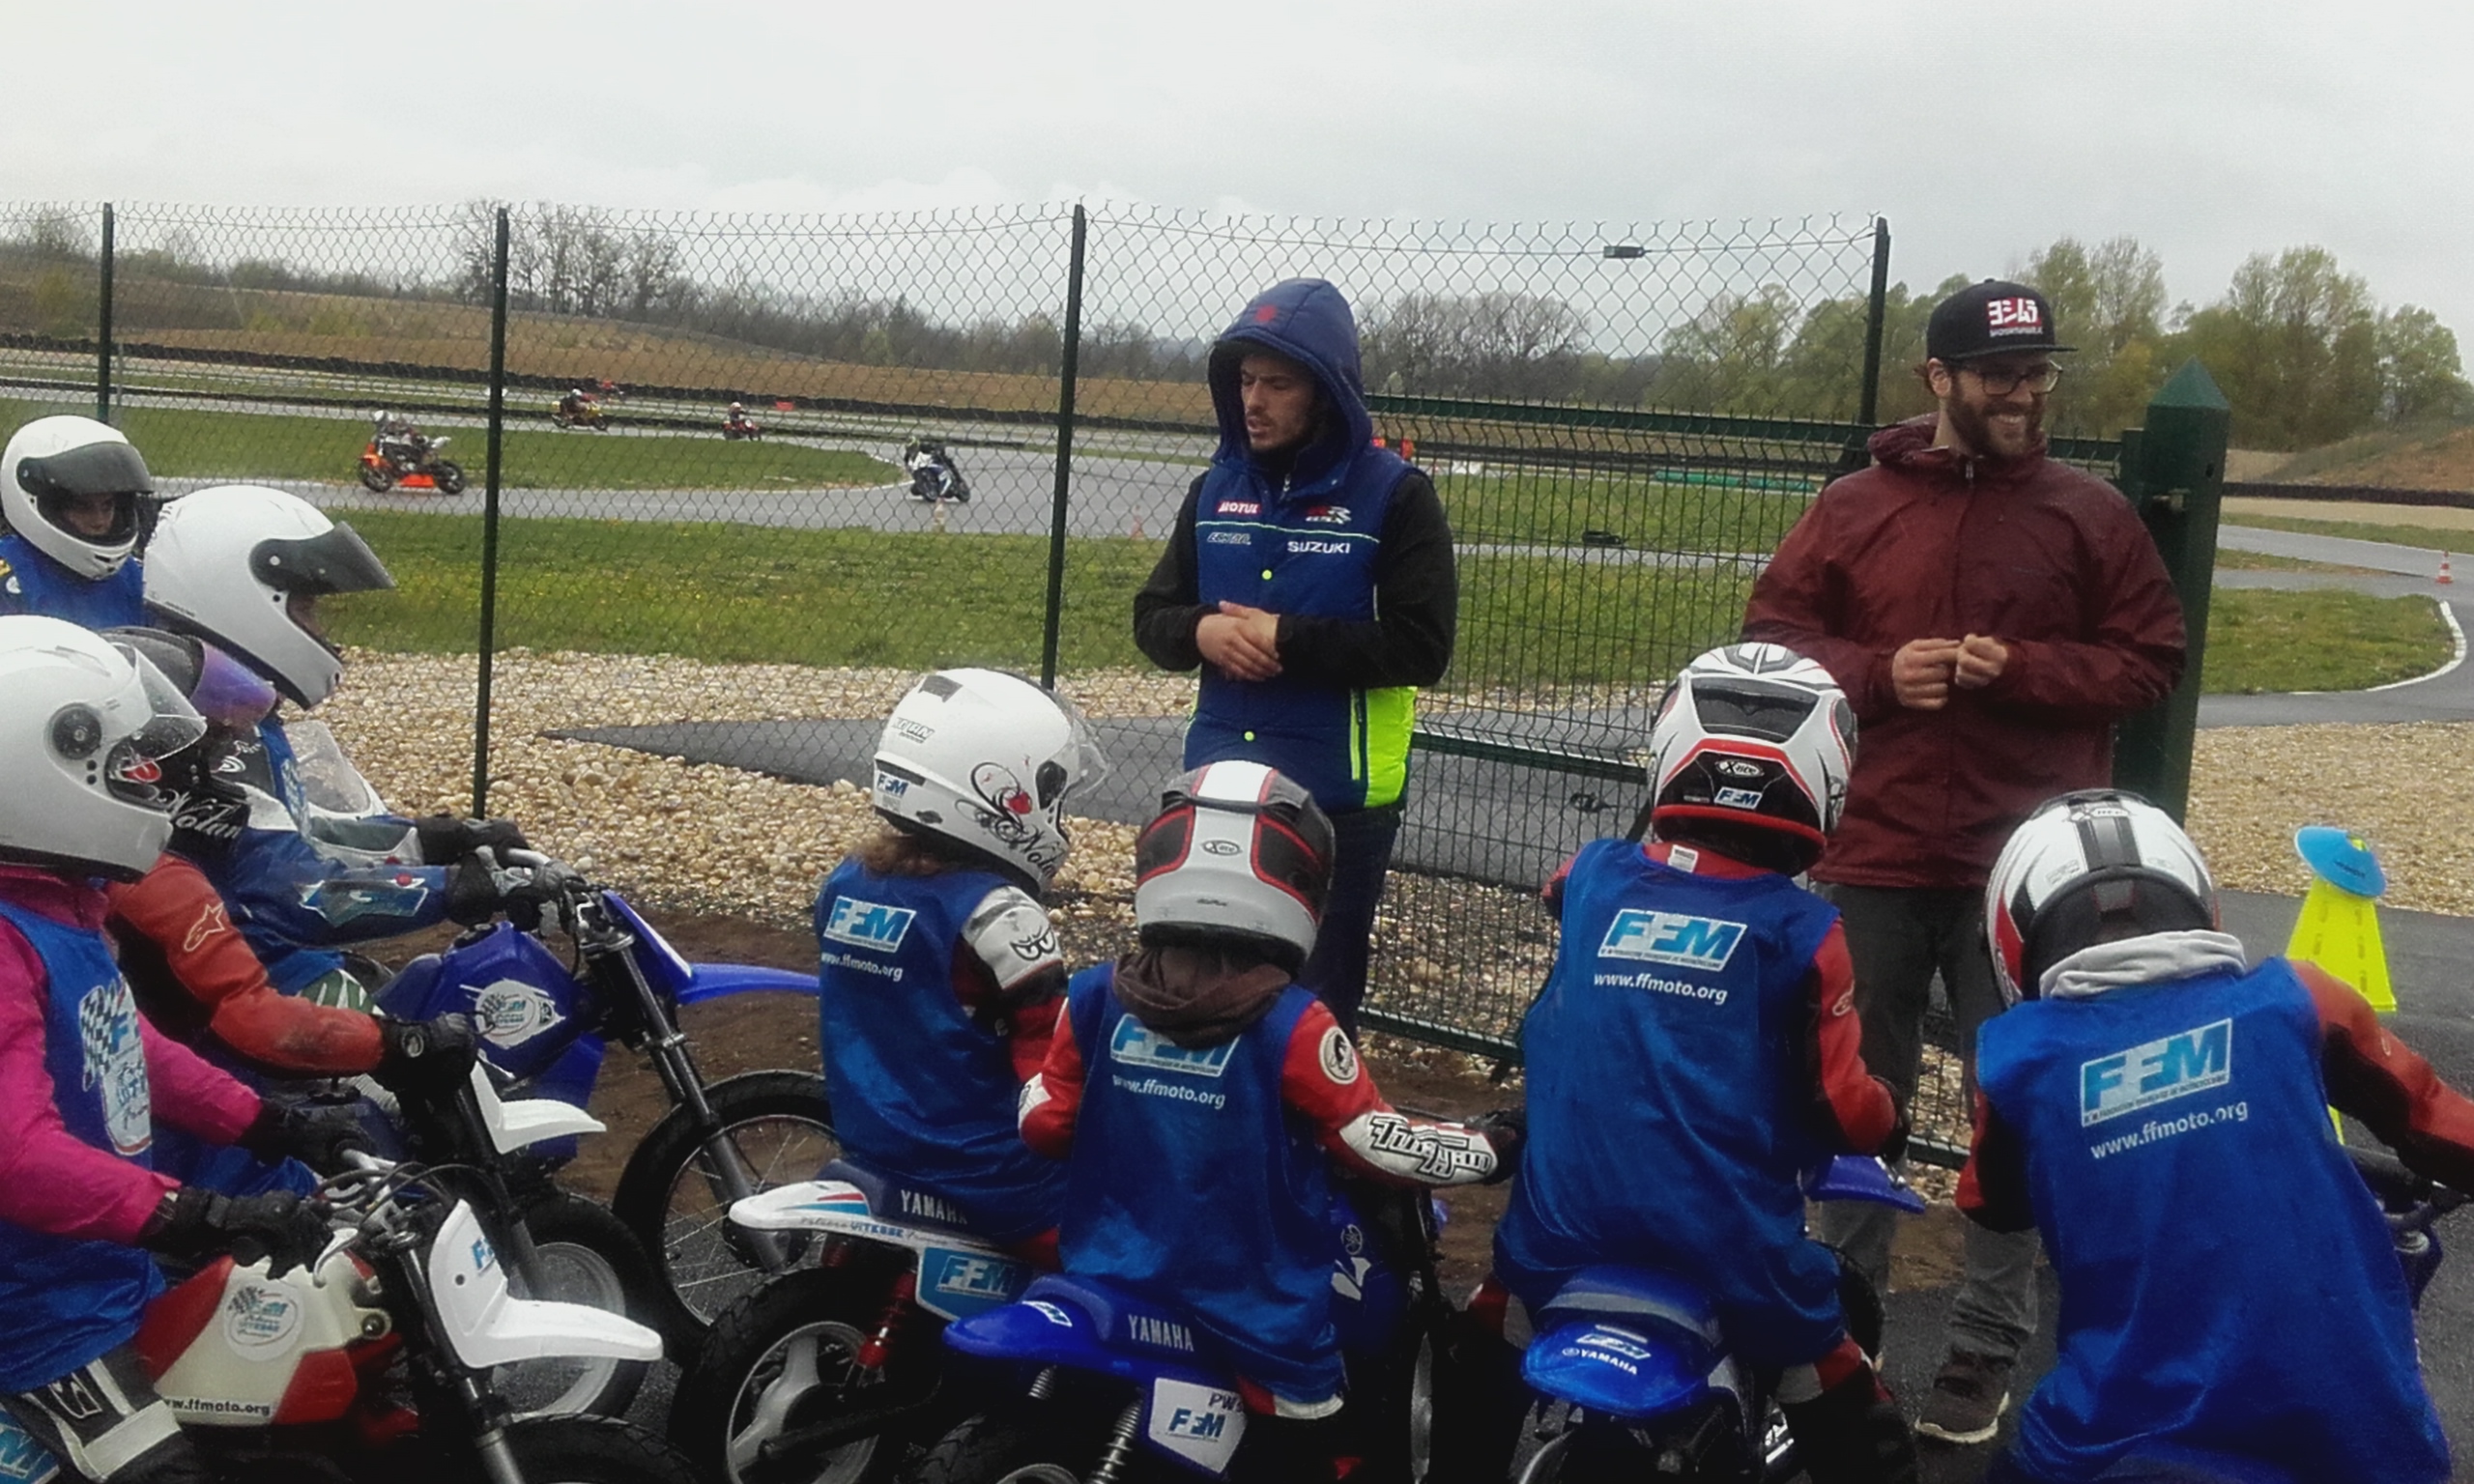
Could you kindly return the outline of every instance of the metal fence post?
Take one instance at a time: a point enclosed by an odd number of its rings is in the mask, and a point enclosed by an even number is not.
[[[1864,356],[1857,421],[1869,427],[1877,418],[1889,269],[1890,234],[1886,217],[1876,217]]]
[[[101,206],[101,238],[99,261],[98,358],[96,395],[96,420],[109,422],[112,380],[115,239],[115,219],[113,205],[107,202]]]
[[[2182,605],[2188,644],[2185,671],[2173,693],[2156,705],[2124,721],[2116,731],[2114,761],[2116,785],[2141,793],[2180,820],[2186,810],[2201,689],[2229,423],[2229,402],[2201,363],[2191,359],[2172,375],[2148,405],[2145,427],[2136,439],[2125,434],[2120,486],[2154,538]]]
[[[496,210],[491,278],[492,314],[485,466],[485,497],[478,642],[478,674],[475,718],[472,815],[486,818],[502,479],[502,453],[508,303],[509,211],[503,205]]]
[[[1050,555],[1044,626],[1041,684],[1048,688],[1054,688],[1058,661],[1068,511],[1075,422],[1087,228],[1086,210],[1079,203],[1074,207],[1063,340]]]

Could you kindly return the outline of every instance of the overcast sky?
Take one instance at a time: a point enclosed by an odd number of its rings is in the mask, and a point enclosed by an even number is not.
[[[137,0],[75,7],[22,0],[8,8],[6,94],[0,97],[0,197],[271,205],[449,202],[485,195],[623,207],[822,214],[1079,199],[1320,215],[1612,222],[1882,213],[1893,223],[1893,274],[1920,291],[1952,272],[2000,273],[2057,236],[2134,235],[2161,254],[2174,300],[2212,301],[2247,253],[2321,243],[2387,306],[2419,302],[2474,335],[2474,4],[2201,0],[1958,6],[1888,0],[1462,0],[1077,4],[925,0],[756,5],[418,0],[388,6]]]

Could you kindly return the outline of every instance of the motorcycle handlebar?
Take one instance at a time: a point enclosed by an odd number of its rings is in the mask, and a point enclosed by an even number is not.
[[[2372,1191],[2391,1212],[2413,1212],[2416,1208],[2429,1207],[2434,1217],[2455,1211],[2474,1197],[2413,1172],[2390,1153],[2347,1146],[2344,1152]]]

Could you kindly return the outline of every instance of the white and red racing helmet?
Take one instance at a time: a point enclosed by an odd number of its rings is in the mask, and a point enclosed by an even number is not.
[[[2060,795],[2039,806],[2012,834],[1992,869],[1985,895],[1985,927],[1999,985],[2007,1004],[2039,997],[2046,972],[2071,955],[2095,944],[2166,931],[2216,928],[2219,906],[2211,876],[2196,845],[2168,814],[2133,793],[2098,788]]]
[[[1334,827],[1304,787],[1257,761],[1223,760],[1185,773],[1164,789],[1161,811],[1136,840],[1135,906],[1139,936],[1144,945],[1243,946],[1296,974],[1311,954],[1328,899],[1334,859]]]
[[[1779,644],[1749,642],[1712,648],[1686,665],[1664,699],[1653,732],[1650,770],[1654,828],[1694,821],[1773,832],[1801,846],[1805,866],[1817,857],[1843,811],[1856,744],[1856,717],[1841,689],[1823,667]]]

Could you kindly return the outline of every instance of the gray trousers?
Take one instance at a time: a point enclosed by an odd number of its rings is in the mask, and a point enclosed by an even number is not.
[[[1968,1108],[1973,1109],[1975,1030],[2002,1007],[1983,933],[1981,892],[1830,886],[1821,888],[1840,912],[1856,977],[1863,1055],[1869,1070],[1892,1083],[1904,1105],[1912,1105],[1919,1079],[1922,1033],[1933,980],[1939,973],[1960,1032]],[[1968,1222],[1965,1237],[1963,1281],[1948,1317],[1948,1345],[1999,1358],[2015,1358],[2037,1323],[2035,1264],[2040,1246],[2035,1233],[1996,1234]],[[1842,1250],[1885,1294],[1889,1288],[1890,1245],[1900,1216],[1889,1208],[1863,1202],[1826,1202],[1819,1207],[1817,1235]]]

